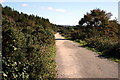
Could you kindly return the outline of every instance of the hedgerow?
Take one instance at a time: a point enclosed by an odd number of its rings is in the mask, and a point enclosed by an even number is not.
[[[51,24],[53,26],[48,20],[48,19],[41,18],[37,16],[31,15],[30,16],[26,14],[15,11],[8,7],[4,7],[3,10],[2,29],[2,37],[3,35],[2,42],[2,62],[3,80],[43,80],[48,80],[55,77],[55,60],[54,62],[55,54],[55,43],[54,36],[53,32],[51,28]],[[10,14],[7,13],[9,12]],[[22,16],[22,20],[21,18]],[[14,16],[16,17],[13,17]],[[28,20],[30,21],[27,21]]]

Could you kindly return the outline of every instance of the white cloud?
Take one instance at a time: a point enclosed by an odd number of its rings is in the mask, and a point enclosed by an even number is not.
[[[52,7],[46,7],[42,6],[41,9],[45,10],[50,11],[62,12],[66,12],[66,10],[64,9],[56,9]]]
[[[66,12],[66,10],[64,9],[56,9],[57,12]]]
[[[51,7],[48,7],[45,9],[50,10],[55,10]]]
[[[29,4],[23,4],[20,6],[25,7],[29,6],[27,5]]]
[[[0,0],[0,3],[4,2],[4,0]]]
[[[41,9],[50,11],[53,10],[55,9],[52,7],[43,7],[42,5]]]

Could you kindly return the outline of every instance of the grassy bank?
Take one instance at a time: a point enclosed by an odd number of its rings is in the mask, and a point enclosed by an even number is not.
[[[102,53],[102,51],[98,51],[100,50],[95,47],[93,49],[91,46],[87,46],[90,44],[85,41],[77,39],[70,39],[72,38],[65,36],[63,33],[62,36],[63,36],[67,39],[75,42],[78,43],[83,47],[89,49],[87,50],[91,50],[95,52],[101,56],[101,57],[106,58],[113,61],[120,63],[120,59],[117,58],[110,55],[108,55],[110,54],[106,52],[105,54],[104,50]],[[114,53],[113,52],[113,54],[114,54]]]

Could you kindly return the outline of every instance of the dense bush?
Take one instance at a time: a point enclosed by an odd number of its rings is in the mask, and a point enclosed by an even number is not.
[[[4,7],[3,10],[2,29],[3,27],[2,34],[3,38],[2,39],[2,46],[3,46],[2,50],[2,54],[3,60],[2,58],[3,69],[2,67],[3,75],[3,79],[6,80],[24,80],[22,79],[32,80],[30,79],[37,80],[39,79],[44,80],[48,80],[55,77],[55,60],[54,62],[55,54],[55,44],[53,31],[51,26],[55,26],[48,21],[48,19],[41,18],[37,16],[32,15],[29,16],[26,14],[21,13],[21,15],[19,12],[15,11],[8,7]],[[15,17],[12,17],[17,14],[19,14]],[[22,16],[22,20],[21,18]]]

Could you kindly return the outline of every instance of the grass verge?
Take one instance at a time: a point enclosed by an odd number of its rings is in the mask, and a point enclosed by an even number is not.
[[[68,38],[63,35],[66,39],[79,43],[81,46],[89,50],[93,50],[91,51],[95,52],[101,56],[101,57],[106,58],[112,61],[114,61],[118,63],[120,63],[120,59],[115,58],[107,55],[104,55],[104,52],[101,52],[96,49],[97,48],[92,48],[86,45],[89,44],[85,41],[80,40],[78,39],[74,39],[74,40],[70,38]]]

